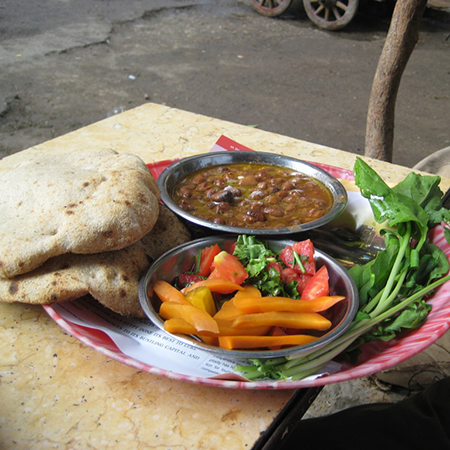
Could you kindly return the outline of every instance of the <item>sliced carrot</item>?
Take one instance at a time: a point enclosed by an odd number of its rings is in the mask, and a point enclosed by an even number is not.
[[[240,287],[244,288],[235,293],[235,294],[233,298],[235,299],[243,297],[244,298],[249,298],[247,297],[256,298],[261,298],[262,296],[261,291],[260,293],[259,289],[254,286],[250,285],[244,285]]]
[[[157,280],[151,287],[154,293],[159,297],[162,302],[172,302],[182,304],[190,304],[186,299],[184,295],[176,288],[169,283],[163,280]]]
[[[213,317],[216,320],[228,321],[232,321],[243,314],[243,311],[239,309],[235,306],[234,299],[229,300],[224,302],[221,307]]]
[[[192,325],[185,320],[181,318],[172,318],[164,321],[164,330],[170,333],[177,334],[182,334],[191,335],[197,333],[197,329]]]
[[[254,326],[235,328],[232,325],[233,322],[223,321],[217,320],[219,328],[219,336],[232,336],[236,335],[249,336],[253,335],[254,336],[258,336],[267,335],[270,331],[272,327],[264,325],[260,326]]]
[[[174,319],[169,319],[164,322],[164,329],[168,332],[174,334],[197,335],[203,342],[209,345],[217,346],[219,345],[218,338],[211,333],[206,332],[198,333],[195,327],[194,327],[183,319],[177,318],[172,318]]]
[[[196,282],[182,289],[181,293],[185,295],[190,291],[199,287],[207,286],[211,291],[211,292],[215,292],[224,294],[228,294],[243,289],[243,287],[231,281],[216,279],[207,279],[200,281]]]
[[[259,313],[273,311],[310,312],[320,312],[328,309],[337,303],[345,299],[343,296],[326,296],[311,300],[299,300],[283,297],[263,297],[259,298],[245,297],[243,295],[235,298],[234,303],[236,307],[246,313]]]
[[[236,307],[235,300],[241,297],[241,296],[247,298],[252,297],[261,298],[261,294],[259,290],[255,287],[250,285],[244,285],[242,290],[237,291],[234,296],[234,297],[229,300],[225,301],[220,309],[213,317],[217,320],[222,320],[231,321],[244,313],[243,311]]]
[[[218,338],[213,336],[199,335],[199,337],[201,340],[203,342],[208,345],[219,347],[219,343]]]
[[[236,318],[233,322],[233,327],[237,328],[253,326],[275,326],[302,329],[327,330],[331,327],[332,323],[321,315],[317,313],[301,313],[280,311],[268,312],[242,315]]]
[[[166,302],[161,305],[159,313],[165,319],[179,318],[184,320],[190,324],[196,329],[196,333],[209,332],[209,333],[218,334],[219,330],[217,323],[205,310],[198,308],[190,304],[179,304],[171,302]]]
[[[225,336],[219,337],[219,345],[221,348],[230,350],[235,349],[241,349],[264,348],[275,346],[291,346],[304,345],[314,341],[318,338],[306,335],[286,335],[284,336]]]

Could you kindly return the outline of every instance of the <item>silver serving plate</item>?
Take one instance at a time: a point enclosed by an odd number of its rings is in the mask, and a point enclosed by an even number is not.
[[[216,233],[226,233],[271,236],[282,234],[286,235],[315,229],[328,223],[340,215],[344,210],[347,204],[347,192],[341,183],[327,172],[309,163],[290,157],[269,153],[245,151],[225,151],[198,155],[186,158],[172,164],[164,170],[157,180],[161,193],[161,198],[164,204],[176,214],[195,227],[198,235],[204,235],[205,229]],[[249,162],[285,167],[306,175],[322,183],[331,193],[333,200],[332,207],[328,213],[316,220],[303,224],[288,227],[272,228],[243,228],[217,224],[197,217],[189,212],[182,209],[173,201],[172,196],[174,189],[178,182],[199,169],[225,164],[238,163],[251,163]]]
[[[330,281],[331,295],[341,295],[347,297],[332,308],[332,319],[333,326],[331,330],[317,340],[309,344],[276,350],[227,350],[203,343],[193,336],[171,334],[164,331],[164,322],[158,313],[161,302],[158,297],[149,295],[149,287],[157,280],[161,279],[171,283],[181,273],[191,270],[198,250],[218,243],[223,250],[230,250],[236,239],[229,236],[214,236],[199,239],[175,248],[159,258],[151,267],[141,280],[139,288],[139,297],[142,308],[148,317],[159,329],[185,344],[226,357],[243,358],[269,358],[292,355],[307,354],[329,343],[344,333],[350,326],[357,312],[359,301],[358,290],[347,270],[335,260],[323,252],[315,249],[315,257],[318,267],[326,265],[329,273]],[[272,250],[278,253],[287,245],[292,245],[294,241],[290,240],[274,240],[264,239]]]

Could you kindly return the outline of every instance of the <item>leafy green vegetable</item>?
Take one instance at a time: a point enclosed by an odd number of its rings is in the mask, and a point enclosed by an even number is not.
[[[244,266],[249,276],[247,283],[251,284],[259,289],[263,296],[284,296],[294,298],[299,298],[299,293],[297,290],[297,282],[293,281],[286,285],[281,279],[278,271],[268,266],[270,262],[279,262],[276,254],[266,246],[264,242],[257,240],[254,236],[238,235],[236,245],[233,253],[240,261]]]
[[[349,271],[357,286],[360,298],[359,310],[350,328],[339,338],[327,345],[305,356],[292,356],[271,361],[252,361],[258,370],[251,370],[250,379],[262,377],[299,379],[315,371],[334,358],[346,356],[354,362],[357,358],[360,346],[365,343],[376,340],[388,341],[404,330],[417,328],[425,322],[431,307],[425,300],[438,286],[450,280],[449,263],[444,253],[428,240],[428,231],[437,224],[450,222],[450,211],[442,207],[442,192],[439,187],[440,176],[423,176],[412,172],[401,182],[393,188],[389,187],[372,168],[360,158],[356,159],[354,169],[355,181],[363,196],[369,200],[376,221],[387,226],[381,231],[385,241],[385,249],[379,252],[374,259],[363,265],[355,265]],[[443,232],[450,243],[450,232],[447,226]]]
[[[275,256],[273,252],[265,246],[263,242],[259,241],[253,236],[239,235],[237,239],[235,249],[233,253],[245,267],[250,277],[255,277],[265,270],[270,261],[275,261]]]
[[[277,255],[273,251],[268,248],[264,242],[260,241],[253,236],[239,235],[236,241],[236,245],[233,253],[243,265],[249,276],[247,283],[251,284],[259,289],[262,295],[275,297],[277,296],[295,298],[301,298],[297,288],[297,281],[292,281],[287,284],[283,282],[278,271],[268,265],[272,262],[277,262],[282,264]],[[301,257],[297,254],[298,262]]]

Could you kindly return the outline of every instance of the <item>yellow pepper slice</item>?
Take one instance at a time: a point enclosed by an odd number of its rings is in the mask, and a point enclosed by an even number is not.
[[[210,316],[214,316],[216,313],[216,307],[213,296],[210,289],[205,286],[203,286],[188,292],[186,295],[186,300],[193,305],[197,307],[206,311]]]

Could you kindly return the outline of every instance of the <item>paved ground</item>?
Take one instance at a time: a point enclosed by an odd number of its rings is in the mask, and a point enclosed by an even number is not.
[[[152,101],[240,123],[361,154],[364,146],[366,112],[373,77],[389,23],[389,17],[379,18],[367,10],[357,16],[348,27],[339,32],[325,32],[318,29],[303,15],[281,19],[268,19],[257,14],[251,9],[249,0],[142,0],[93,2],[89,0],[3,0],[0,10],[0,155],[7,155],[101,119],[111,114]],[[422,23],[420,40],[404,74],[397,102],[394,162],[410,166],[432,152],[450,145],[449,123],[450,61],[450,23],[429,8]]]
[[[105,1],[79,0],[3,0],[0,6],[0,156],[8,155],[148,101],[164,104],[361,154],[364,148],[365,120],[371,84],[389,24],[389,17],[374,17],[373,13],[359,14],[349,26],[340,32],[325,32],[314,27],[304,16],[269,19],[256,14],[245,0],[109,0]],[[397,102],[394,162],[411,167],[429,153],[450,145],[450,20],[435,8],[429,8],[422,22],[420,40],[404,74]],[[405,393],[381,389],[368,378],[326,388],[310,410],[310,415],[318,415],[358,403],[399,400]],[[434,0],[442,10],[447,9],[447,0]]]

